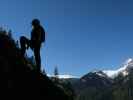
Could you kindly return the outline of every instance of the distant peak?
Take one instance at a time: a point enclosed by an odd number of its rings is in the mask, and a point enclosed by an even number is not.
[[[91,72],[101,77],[108,77],[103,71],[99,70],[100,71],[95,71]]]
[[[133,64],[133,59],[131,58],[130,58],[126,60],[124,64],[125,65]]]
[[[110,77],[114,78],[115,77],[120,73],[121,73],[125,76],[128,75],[128,70],[132,69],[133,67],[133,59],[132,58],[128,58],[130,59],[127,59],[119,69],[113,70],[104,70],[103,72],[105,73]]]

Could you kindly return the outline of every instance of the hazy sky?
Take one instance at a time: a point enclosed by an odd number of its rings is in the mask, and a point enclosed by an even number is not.
[[[85,74],[90,71],[94,70],[107,69],[116,69],[127,59],[133,56],[133,0],[0,0],[0,25],[8,29],[12,29],[14,38],[17,40],[22,35],[26,35],[24,36],[30,37],[31,27],[31,20],[34,18],[39,18],[47,33],[46,42],[43,46],[41,50],[42,61],[42,65],[49,74],[53,73],[54,67],[58,66],[60,74],[70,74],[79,76]],[[29,50],[28,55],[30,56],[33,54]]]

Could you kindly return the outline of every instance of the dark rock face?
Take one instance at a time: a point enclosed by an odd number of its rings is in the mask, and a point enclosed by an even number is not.
[[[22,56],[19,48],[17,48],[15,43],[14,40],[4,33],[0,32],[0,63],[1,71],[0,69],[1,79],[0,86],[1,96],[6,95],[5,98],[7,97],[20,99],[21,98],[25,99],[30,98],[34,98],[38,99],[42,98],[46,100],[50,100],[54,99],[61,100],[68,100],[68,96],[50,80],[47,76],[42,74],[41,72],[37,72],[34,68],[32,64],[27,61],[27,59]]]

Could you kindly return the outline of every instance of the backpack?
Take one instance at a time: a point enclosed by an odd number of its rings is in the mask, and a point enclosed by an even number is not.
[[[42,32],[41,33],[41,42],[45,42],[45,30],[42,28],[41,27]]]

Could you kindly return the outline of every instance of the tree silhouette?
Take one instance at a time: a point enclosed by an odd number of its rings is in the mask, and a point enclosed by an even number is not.
[[[59,75],[58,68],[59,67],[55,66],[54,73],[54,81],[57,85],[59,82]]]
[[[54,73],[54,77],[58,78],[59,74],[57,65],[56,67],[55,65]]]

